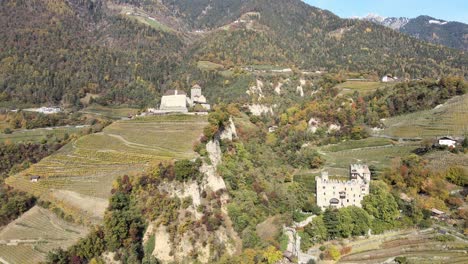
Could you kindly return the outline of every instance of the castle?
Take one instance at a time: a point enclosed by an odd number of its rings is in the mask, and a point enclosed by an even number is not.
[[[367,165],[357,164],[350,164],[349,179],[348,181],[329,179],[328,172],[322,172],[322,175],[316,177],[316,197],[317,205],[323,209],[330,207],[339,208],[349,206],[354,206],[361,207],[361,203],[363,199],[369,192],[369,188],[371,177],[370,171]]]

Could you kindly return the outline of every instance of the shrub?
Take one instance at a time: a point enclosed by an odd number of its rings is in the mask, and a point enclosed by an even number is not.
[[[199,168],[201,165],[201,160],[197,159],[197,161],[193,162],[189,160],[184,160],[176,161],[174,166],[174,170],[176,178],[179,181],[183,181],[192,180],[196,179],[199,174]]]
[[[328,254],[327,254],[331,259],[335,261],[339,260],[339,259],[341,256],[340,251],[334,246],[330,246],[327,251]]]
[[[433,238],[436,240],[442,242],[450,242],[455,241],[455,239],[452,235],[448,235],[449,234],[445,235],[439,235]]]
[[[408,262],[406,257],[398,256],[400,257],[396,257],[395,260],[395,262],[399,264],[407,264]]]

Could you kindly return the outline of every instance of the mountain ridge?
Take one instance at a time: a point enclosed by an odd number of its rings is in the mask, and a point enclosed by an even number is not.
[[[453,48],[468,51],[468,25],[464,23],[455,21],[448,21],[425,15],[421,15],[415,18],[398,17],[384,17],[372,14],[359,19],[368,21],[391,28],[402,33],[412,36],[421,40]]]
[[[158,98],[166,89],[177,88],[188,89],[187,77],[200,74],[194,66],[200,60],[210,61],[224,65],[227,69],[252,65],[273,65],[313,70],[365,72],[377,75],[390,74],[410,78],[430,77],[453,74],[466,76],[467,55],[463,52],[428,44],[371,22],[340,18],[328,11],[313,7],[299,0],[276,1],[274,5],[268,0],[198,0],[191,2],[176,0],[62,0],[51,1],[38,0],[27,2],[8,0],[0,8],[1,20],[7,27],[0,31],[0,93],[5,100],[1,105],[44,104],[62,104],[80,108],[80,99],[88,93],[99,94],[98,104],[127,104],[141,107],[157,103]],[[258,14],[251,19],[243,17],[247,13]]]

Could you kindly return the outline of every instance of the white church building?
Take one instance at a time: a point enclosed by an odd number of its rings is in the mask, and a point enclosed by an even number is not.
[[[211,106],[207,102],[205,96],[203,96],[201,87],[198,85],[194,85],[191,89],[191,95],[189,98],[184,91],[178,90],[169,90],[165,92],[161,99],[161,103],[159,109],[151,108],[147,109],[147,114],[156,114],[179,113],[188,113],[188,107],[192,107],[196,105],[200,105],[206,110],[210,110]]]
[[[178,90],[168,90],[162,97],[160,106],[160,110],[170,112],[179,112],[184,113],[188,112],[187,105],[187,96],[185,92]]]
[[[371,177],[370,171],[367,165],[359,164],[350,164],[349,179],[346,181],[329,178],[328,172],[322,172],[322,175],[316,177],[316,197],[317,205],[324,210],[329,207],[340,208],[348,206],[354,206],[361,207],[361,203],[364,197],[369,194],[369,188]]]

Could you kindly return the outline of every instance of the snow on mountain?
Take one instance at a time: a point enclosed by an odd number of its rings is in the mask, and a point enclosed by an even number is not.
[[[368,21],[381,23],[387,18],[376,14],[371,13],[370,12],[367,16],[362,18],[364,20],[368,20]]]
[[[398,18],[394,17],[385,17],[370,13],[366,17],[360,18],[363,20],[369,21],[378,24],[397,30],[401,28],[409,22],[411,20],[408,18],[402,17]]]
[[[434,20],[429,20],[429,23],[432,24],[444,25],[448,23],[449,22],[444,21]]]
[[[383,22],[382,24],[395,30],[397,30],[401,28],[407,24],[410,20],[411,19],[403,17],[397,18],[392,17],[390,18],[386,18]]]

